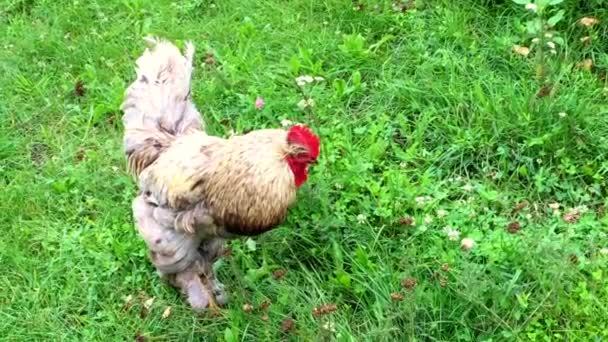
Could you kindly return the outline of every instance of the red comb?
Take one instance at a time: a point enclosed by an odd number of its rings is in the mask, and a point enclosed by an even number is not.
[[[309,129],[303,125],[295,125],[288,131],[288,143],[294,143],[301,144],[305,146],[309,149],[311,157],[316,158],[318,157],[320,149],[320,142],[318,137]]]

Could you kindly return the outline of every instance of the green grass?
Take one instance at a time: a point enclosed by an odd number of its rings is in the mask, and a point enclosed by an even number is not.
[[[397,13],[388,1],[365,1],[361,10],[347,0],[175,1],[97,1],[1,0],[0,15],[0,334],[3,340],[129,340],[138,335],[153,340],[381,340],[599,340],[608,338],[608,257],[599,251],[608,246],[608,221],[600,209],[606,202],[608,163],[608,90],[605,76],[608,69],[608,7],[603,1],[565,1],[566,16],[557,27],[566,41],[548,61],[551,96],[535,97],[542,84],[535,76],[535,51],[525,58],[511,52],[512,44],[527,45],[524,7],[507,1],[418,1],[419,8]],[[150,33],[181,44],[192,39],[197,49],[193,96],[213,135],[279,126],[282,119],[308,123],[322,136],[322,157],[283,227],[255,239],[232,241],[232,255],[217,265],[232,298],[223,318],[194,314],[176,291],[160,281],[146,257],[146,251],[133,226],[130,204],[136,190],[133,180],[125,173],[120,105],[124,90],[134,77],[134,62],[144,49],[142,37]],[[304,90],[317,103],[310,113],[296,107],[304,95],[293,80],[305,73],[327,79]],[[468,253],[443,232],[449,226],[477,242]],[[575,223],[565,223],[562,214],[579,205],[588,208]],[[591,29],[575,24],[584,15],[594,15],[602,21]],[[318,318],[312,314],[314,307],[334,303],[338,310]],[[148,316],[139,315],[145,299],[156,297]],[[574,66],[586,57],[595,61],[591,72]],[[281,322],[290,316],[296,324],[290,332],[281,332]],[[507,225],[516,220],[522,227],[515,235],[507,232]],[[86,86],[84,97],[73,94],[78,79]],[[267,105],[259,112],[253,106],[256,96],[262,96]],[[400,283],[409,277],[418,285],[406,290]],[[399,224],[402,217],[415,218],[415,227]],[[272,273],[282,267],[288,273],[275,281]],[[204,65],[207,51],[214,55],[215,65]],[[518,211],[513,206],[525,199],[530,205]],[[561,215],[553,213],[551,202],[559,202]],[[402,293],[404,301],[390,300],[393,292]],[[132,295],[131,308],[124,308],[124,297]],[[161,318],[167,305],[173,309],[169,318]],[[586,34],[593,38],[587,46],[579,41]],[[272,303],[264,313],[260,306],[265,299]],[[249,314],[242,309],[247,302],[255,308]]]

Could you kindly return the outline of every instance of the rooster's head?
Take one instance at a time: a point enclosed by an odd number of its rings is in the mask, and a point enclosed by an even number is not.
[[[311,164],[316,164],[320,149],[320,142],[318,137],[311,130],[304,126],[300,125],[295,125],[288,132],[287,140],[289,147],[289,151],[286,157],[286,160],[293,173],[296,187],[300,187],[308,178],[308,169]]]

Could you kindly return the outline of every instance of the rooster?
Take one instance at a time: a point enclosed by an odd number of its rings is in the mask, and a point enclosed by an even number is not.
[[[309,167],[316,163],[320,150],[319,138],[306,126],[296,125],[288,129],[261,129],[226,139],[206,134],[205,125],[192,100],[190,81],[193,69],[194,45],[189,42],[185,44],[184,54],[172,43],[154,38],[145,38],[150,45],[136,61],[137,78],[126,90],[122,105],[124,132],[124,149],[130,173],[135,177],[139,190],[132,207],[136,228],[150,251],[149,257],[161,277],[182,291],[193,309],[200,310],[208,307],[216,310],[228,300],[223,286],[215,277],[212,265],[222,254],[225,241],[242,236],[255,236],[271,230],[283,222],[291,205],[295,202],[297,189],[307,182]]]

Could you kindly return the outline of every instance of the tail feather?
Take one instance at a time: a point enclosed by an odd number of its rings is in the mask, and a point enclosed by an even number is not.
[[[187,42],[183,56],[177,47],[166,41],[155,38],[145,38],[146,42],[151,45],[136,61],[137,79],[127,88],[121,108],[124,112],[123,123],[125,127],[124,150],[127,156],[130,171],[137,175],[157,158],[171,143],[178,136],[193,131],[204,130],[204,124],[200,115],[191,99],[191,81],[193,57],[195,49],[192,43]]]

